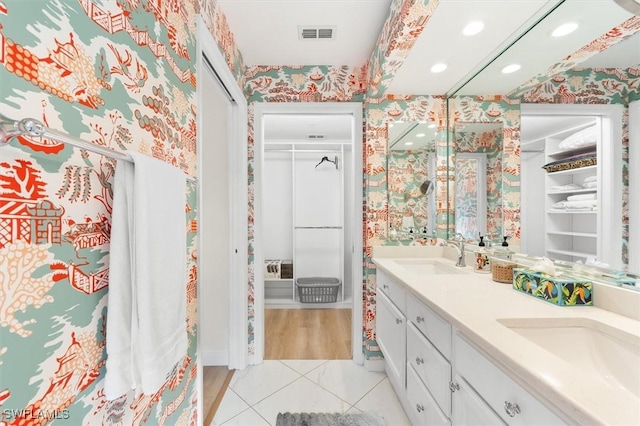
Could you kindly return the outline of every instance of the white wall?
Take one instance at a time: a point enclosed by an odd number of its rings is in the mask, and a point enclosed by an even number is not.
[[[199,113],[203,115],[202,157],[201,186],[201,222],[199,226],[199,238],[201,238],[199,272],[201,305],[200,320],[203,365],[227,365],[229,349],[229,289],[228,284],[230,277],[229,265],[230,259],[229,181],[228,156],[228,101],[211,73],[207,71],[202,74],[206,77],[199,83],[203,85],[202,102]]]
[[[545,156],[544,152],[522,152],[521,157],[521,251],[536,256],[545,256],[545,179],[545,172],[542,167],[545,163]]]
[[[284,152],[273,152],[265,151],[264,155],[263,178],[264,186],[263,209],[264,239],[264,260],[274,259],[278,260],[293,259],[293,206],[292,187],[293,183],[292,176],[292,153]]]
[[[342,161],[344,185],[344,199],[343,203],[344,207],[344,262],[344,279],[343,283],[345,300],[349,300],[353,295],[352,287],[353,269],[352,263],[353,229],[354,226],[360,226],[360,222],[354,221],[352,217],[353,212],[354,186],[352,173],[353,167],[353,156],[351,146],[345,145],[344,150],[344,156]]]

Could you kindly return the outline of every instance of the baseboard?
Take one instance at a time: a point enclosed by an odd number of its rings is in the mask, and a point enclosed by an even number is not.
[[[220,350],[215,350],[209,351],[203,350],[202,355],[202,366],[225,366],[229,365],[229,356],[228,351]]]
[[[385,361],[382,359],[378,359],[370,360],[365,358],[364,362],[364,366],[367,371],[377,372],[381,372],[385,371]]]

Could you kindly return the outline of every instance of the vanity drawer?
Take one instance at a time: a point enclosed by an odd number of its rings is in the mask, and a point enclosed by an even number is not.
[[[407,413],[413,425],[446,426],[451,426],[449,418],[442,413],[437,404],[423,384],[414,369],[410,366],[407,367],[407,391],[406,393],[409,406]]]
[[[463,338],[456,334],[455,339],[455,357],[454,362],[456,373],[463,377],[475,390],[486,403],[509,425],[542,425],[549,426],[566,424],[534,397],[526,391],[473,347]],[[518,413],[514,412],[516,403]]]
[[[407,327],[407,359],[428,389],[440,408],[446,416],[451,417],[451,392],[449,387],[449,383],[451,379],[451,368],[450,364],[421,333],[411,322]]]
[[[416,326],[439,351],[447,360],[451,359],[451,325],[435,313],[423,303],[410,293],[407,297],[407,319]]]
[[[386,294],[389,298],[403,314],[406,312],[406,292],[402,284],[397,282],[387,274],[379,269],[377,269],[377,285],[378,289]]]

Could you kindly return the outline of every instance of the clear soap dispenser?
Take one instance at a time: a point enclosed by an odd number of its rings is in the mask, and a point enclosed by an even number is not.
[[[490,261],[489,252],[486,247],[484,240],[484,236],[479,235],[478,249],[476,252],[476,257],[474,267],[474,271],[480,273],[491,273],[490,265]]]

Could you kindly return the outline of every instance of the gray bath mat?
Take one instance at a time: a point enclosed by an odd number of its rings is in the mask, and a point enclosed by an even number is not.
[[[364,413],[346,413],[342,414],[338,413],[278,413],[276,426],[385,426],[386,424],[383,418],[374,414]]]

